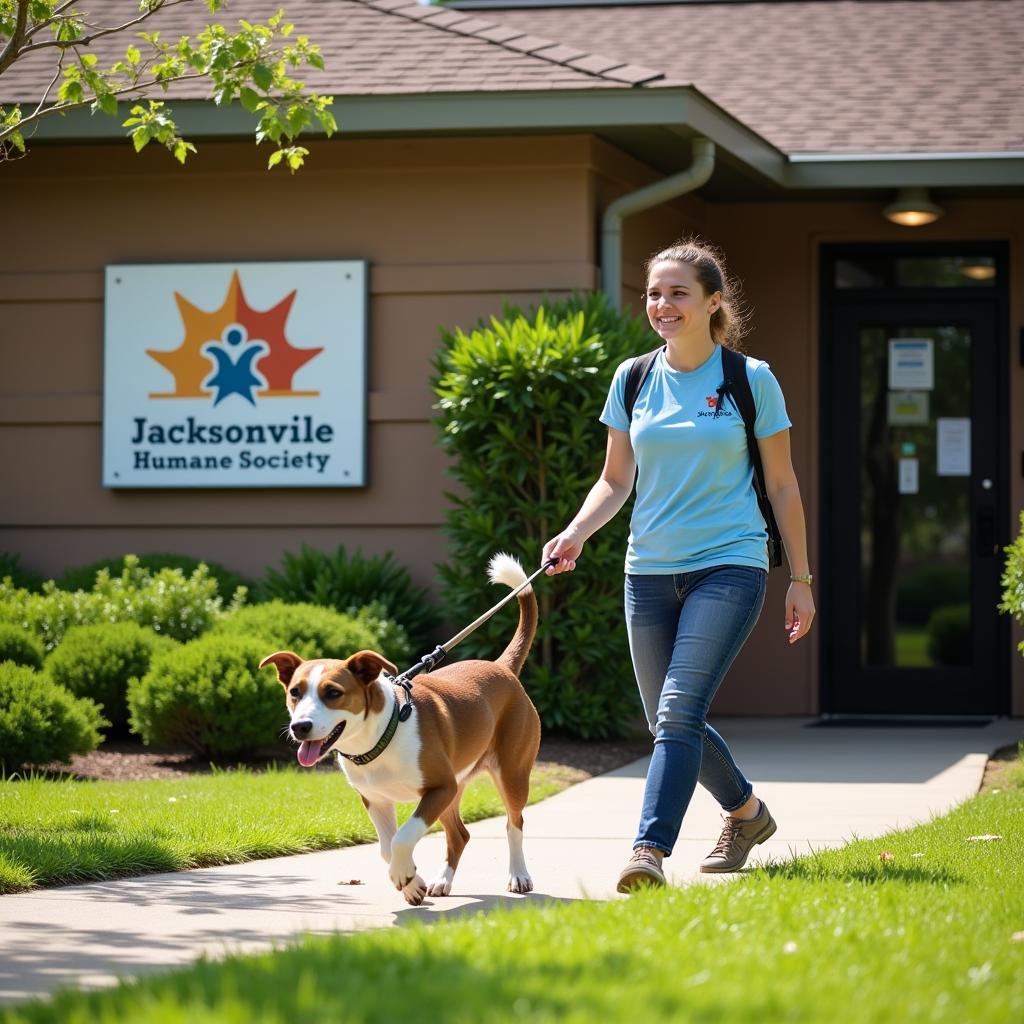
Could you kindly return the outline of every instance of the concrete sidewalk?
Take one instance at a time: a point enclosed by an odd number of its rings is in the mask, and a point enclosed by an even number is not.
[[[472,838],[455,880],[455,894],[411,909],[389,884],[376,845],[200,870],[0,897],[0,1002],[13,1002],[48,993],[60,985],[100,986],[146,971],[187,964],[199,955],[266,949],[303,932],[332,933],[480,912],[500,905],[615,898],[615,878],[629,853],[641,802],[646,764],[645,759],[576,786],[526,811],[526,856],[537,892],[517,897],[503,891],[508,861],[503,817],[470,825]],[[805,728],[806,720],[725,719],[718,723],[740,763],[780,825],[774,839],[758,848],[756,860],[781,859],[906,827],[946,812],[978,791],[988,753],[1024,737],[1024,721],[998,721],[981,728]],[[719,882],[735,876],[700,876],[696,867],[717,838],[721,825],[718,809],[699,787],[674,854],[665,866],[676,883]],[[443,859],[443,836],[431,835],[416,848],[419,873],[430,879]]]

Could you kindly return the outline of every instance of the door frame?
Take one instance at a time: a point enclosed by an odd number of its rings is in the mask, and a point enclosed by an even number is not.
[[[840,469],[830,458],[838,426],[831,397],[834,369],[832,330],[838,308],[910,306],[930,303],[976,302],[988,297],[992,304],[997,385],[994,400],[996,420],[995,441],[996,539],[1001,548],[1012,541],[1009,503],[1010,479],[1010,375],[1009,244],[1005,241],[967,241],[963,242],[855,243],[821,243],[819,254],[820,310],[819,347],[820,444],[819,449],[819,561],[822,583],[819,595],[820,710],[825,715],[837,715],[837,683],[833,676],[839,624],[833,614],[840,582],[836,577],[834,551],[824,539],[834,535],[838,515],[833,474]],[[835,287],[835,264],[838,259],[869,256],[883,257],[946,256],[992,256],[997,270],[996,284],[990,291],[971,288],[918,288],[839,289]],[[1009,617],[995,612],[997,620],[994,666],[997,675],[993,713],[1002,716],[1011,713],[1012,641]],[[887,716],[907,715],[934,717],[937,713],[924,708],[914,712],[879,712]]]

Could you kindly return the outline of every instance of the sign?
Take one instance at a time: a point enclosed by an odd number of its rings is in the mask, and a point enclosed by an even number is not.
[[[366,263],[362,261],[140,265],[107,266],[105,286],[105,358],[103,414],[103,485],[110,488],[295,487],[357,487],[366,485]]]
[[[898,494],[917,494],[919,490],[919,463],[917,458],[899,458],[898,463]]]
[[[934,345],[932,339],[914,339],[902,338],[889,340],[889,377],[888,386],[890,390],[931,390],[934,386]]]
[[[929,391],[888,391],[888,421],[890,425],[918,425],[927,424],[929,416]]]
[[[971,445],[970,432],[971,422],[969,418],[937,418],[937,475],[942,476],[970,476],[971,456]]]

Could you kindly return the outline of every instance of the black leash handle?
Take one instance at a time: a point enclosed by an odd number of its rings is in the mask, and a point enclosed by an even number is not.
[[[548,568],[557,564],[560,559],[556,557],[551,557],[525,581],[512,590],[499,602],[445,644],[439,645],[429,654],[422,656],[420,660],[393,680],[395,684],[402,687],[406,694],[406,699],[399,712],[399,721],[406,721],[412,713],[411,691],[413,678],[424,671],[432,671],[444,661],[448,653],[453,647],[486,621],[509,601],[523,590]]]

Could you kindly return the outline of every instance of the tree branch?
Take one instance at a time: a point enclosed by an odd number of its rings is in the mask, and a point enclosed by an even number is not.
[[[63,50],[89,45],[96,40],[105,36],[122,32],[143,22],[159,12],[174,6],[184,3],[194,2],[194,0],[166,0],[161,5],[143,13],[136,18],[119,26],[99,30],[89,35],[72,40],[47,40],[43,42],[34,43],[25,47],[20,51],[19,56],[36,50],[55,47]]]
[[[7,69],[21,54],[20,46],[24,39],[28,13],[29,0],[18,0],[15,30],[0,54],[0,73]]]
[[[50,17],[34,25],[27,33],[25,37],[26,41],[31,39],[40,31],[53,25],[56,21],[60,20],[61,15],[77,1],[75,0],[64,0],[64,3],[58,5],[51,13]]]
[[[92,104],[92,100],[87,99],[75,102],[59,103],[41,110],[42,102],[32,114],[22,119],[18,124],[7,129],[0,129],[0,142],[14,130],[22,130],[24,126],[57,112],[64,112]],[[127,95],[134,92],[142,92],[157,87],[163,87],[179,82],[208,78],[209,72],[197,72],[168,79],[153,79],[143,82],[137,82],[117,90],[111,90],[110,95],[115,97]],[[238,70],[256,62],[255,58],[233,64],[229,70]],[[56,76],[47,89],[47,94],[56,81]],[[61,72],[58,67],[58,77]]]

